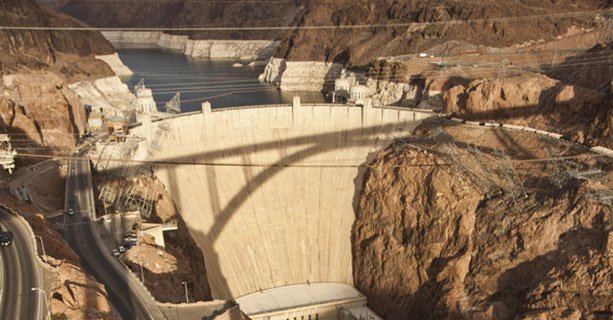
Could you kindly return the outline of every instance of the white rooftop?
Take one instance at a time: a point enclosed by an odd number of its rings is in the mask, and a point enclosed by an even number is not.
[[[242,311],[248,315],[253,315],[270,312],[296,308],[327,303],[338,301],[360,299],[365,298],[359,291],[350,285],[339,283],[316,283],[312,284],[303,284],[280,287],[265,290],[249,294],[235,299]]]
[[[377,320],[383,320],[383,319],[366,306],[362,306],[362,307],[351,308],[344,311],[350,318],[348,319],[352,319]]]

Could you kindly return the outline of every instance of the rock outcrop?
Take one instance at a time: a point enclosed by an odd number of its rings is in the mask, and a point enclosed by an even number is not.
[[[98,27],[136,27],[149,28],[172,27],[242,27],[265,26],[279,26],[294,25],[296,20],[303,11],[302,4],[303,0],[295,1],[274,1],[270,2],[238,1],[211,2],[207,1],[196,1],[148,2],[132,1],[128,2],[88,1],[87,6],[78,0],[70,1],[61,7],[61,11],[79,19],[90,25]],[[231,31],[210,31],[174,32],[174,34],[189,35],[193,40],[212,39],[219,40],[229,39],[240,40],[270,40],[279,38],[284,34],[283,30],[259,30],[252,31],[235,30]]]
[[[329,25],[376,25],[418,23],[414,25],[392,28],[316,29],[301,29],[288,32],[275,56],[292,61],[312,60],[317,61],[344,61],[350,66],[367,66],[375,57],[394,56],[409,53],[417,53],[450,40],[461,41],[477,45],[504,47],[531,41],[550,40],[564,33],[572,26],[588,27],[596,25],[593,15],[580,15],[572,17],[557,17],[553,19],[546,16],[539,18],[533,16],[563,12],[590,10],[607,7],[607,1],[586,0],[573,2],[563,1],[554,4],[549,2],[534,2],[529,6],[519,3],[502,3],[492,0],[473,2],[469,4],[445,0],[429,1],[426,6],[422,1],[404,1],[398,2],[379,0],[360,2],[338,2],[323,4],[317,1],[304,1],[305,10],[297,26],[303,27]],[[520,16],[532,16],[530,19],[514,19],[495,20],[495,18]],[[474,22],[448,24],[444,22],[457,20],[471,20]]]
[[[80,264],[79,258],[76,254],[66,243],[61,236],[41,214],[26,217],[36,235],[41,236],[44,240],[47,256],[46,258],[49,264],[57,268],[50,299],[51,309],[55,317],[59,317],[63,314],[67,319],[114,319],[113,313],[108,302],[108,296],[104,285],[98,283],[96,279],[84,272]]]
[[[565,135],[577,142],[595,145],[612,146],[613,142],[611,135],[613,128],[613,107],[610,93],[595,90],[559,81],[540,74],[525,74],[520,76],[495,80],[483,79],[475,80],[464,86],[460,85],[453,87],[444,93],[444,111],[468,119],[492,121],[522,125],[541,129],[554,131]]]
[[[115,75],[120,77],[125,76],[130,76],[134,73],[125,65],[123,63],[120,59],[117,53],[107,55],[96,55],[96,59],[104,61],[112,70],[115,74]]]
[[[154,239],[149,235],[143,235],[136,246],[128,250],[122,257],[125,262],[139,278],[144,275],[146,286],[158,302],[180,303],[185,301],[185,295],[183,281],[188,282],[188,291],[191,302],[212,300],[202,253],[190,236],[186,225],[179,214],[169,193],[161,182],[152,176],[142,174],[125,178],[121,178],[110,176],[95,175],[95,182],[99,189],[105,188],[109,191],[118,194],[117,201],[113,203],[106,203],[109,211],[137,210],[137,208],[123,206],[126,194],[120,190],[130,189],[134,197],[153,200],[151,216],[146,222],[153,223],[167,223],[176,222],[178,230],[164,232],[164,238],[165,248],[158,247]],[[101,158],[108,157],[104,153]],[[114,205],[120,203],[119,208]]]
[[[61,60],[61,55],[72,55],[92,58],[96,54],[113,54],[113,46],[102,37],[100,33],[87,31],[79,32],[32,30],[0,30],[0,75],[24,68],[45,69]],[[5,0],[0,5],[0,21],[3,21],[3,25],[16,26],[67,27],[84,27],[85,25],[75,19],[46,8],[41,8],[33,0]]]
[[[597,200],[608,188],[596,180],[582,181],[572,178],[565,161],[517,162],[518,159],[539,159],[551,154],[569,155],[582,152],[558,141],[499,129],[472,129],[432,125],[426,133],[397,144],[380,153],[371,164],[360,199],[353,235],[354,278],[355,286],[368,296],[369,305],[387,319],[599,319],[613,316],[612,239],[612,207]],[[594,164],[577,158],[574,165],[584,168],[595,166],[612,167],[609,159]]]
[[[338,78],[343,68],[342,64],[311,61],[299,62],[292,62],[277,58],[271,58],[266,66],[264,72],[259,76],[259,80],[277,85],[283,91],[321,91],[325,89],[329,89],[334,86],[334,79]]]
[[[125,83],[123,83],[119,77],[115,76],[90,81],[82,81],[71,84],[67,87],[76,94],[84,104],[103,108],[103,112],[108,116],[112,116],[123,112],[135,107],[137,99]]]
[[[20,147],[39,148],[34,150],[38,152],[61,152],[75,144],[78,135],[85,132],[85,115],[81,104],[77,96],[67,88],[61,78],[54,74],[42,71],[18,74],[3,77],[4,86],[0,87],[0,92],[4,93],[0,98],[0,116],[9,133],[14,134],[17,138],[14,144]]]
[[[69,31],[17,30],[0,30],[0,75],[2,79],[0,86],[0,116],[8,132],[19,137],[16,141],[16,145],[21,147],[38,148],[29,150],[42,153],[64,152],[75,144],[77,137],[86,131],[86,121],[83,106],[77,96],[67,88],[68,83],[87,79],[112,76],[113,72],[106,62],[95,59],[96,55],[113,54],[113,47],[100,33],[89,31],[73,32]],[[0,20],[8,26],[74,27],[86,26],[75,19],[39,6],[31,0],[10,0],[0,3]]]

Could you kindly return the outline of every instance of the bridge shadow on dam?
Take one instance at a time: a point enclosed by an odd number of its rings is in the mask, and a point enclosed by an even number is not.
[[[230,199],[225,206],[221,206],[222,200],[216,185],[224,182],[219,180],[212,171],[207,170],[207,182],[210,186],[209,193],[213,210],[219,212],[209,232],[205,234],[192,228],[190,232],[199,246],[210,247],[205,256],[208,275],[215,275],[215,279],[209,278],[209,282],[216,282],[218,295],[213,298],[228,299],[233,298],[228,284],[218,263],[218,255],[213,248],[221,233],[240,207],[258,189],[285,169],[298,167],[313,168],[312,164],[301,163],[302,161],[320,154],[340,149],[373,146],[373,148],[356,163],[344,164],[314,165],[321,168],[355,168],[355,175],[353,181],[355,192],[351,203],[355,211],[364,173],[376,152],[390,145],[396,137],[409,136],[416,123],[408,122],[374,126],[316,134],[219,149],[182,156],[159,157],[152,163],[124,163],[122,168],[101,172],[107,174],[116,174],[125,169],[149,168],[151,165],[162,166],[166,169],[169,182],[168,190],[178,189],[181,183],[175,171],[181,166],[206,167],[234,167],[242,172],[248,181]],[[266,164],[252,163],[247,159],[251,155],[268,151],[277,151],[281,146],[285,149],[302,148],[292,153],[284,154],[276,161]],[[243,163],[233,163],[221,162],[220,158],[243,157]],[[254,168],[261,170],[253,175]],[[182,200],[178,198],[173,200],[178,203]]]
[[[235,147],[219,148],[208,151],[179,156],[168,155],[156,158],[155,162],[125,162],[120,169],[101,170],[102,174],[117,174],[126,169],[148,169],[152,166],[162,166],[168,171],[168,183],[166,187],[170,190],[178,190],[182,184],[176,170],[181,166],[202,167],[226,167],[241,171],[246,178],[246,182],[223,206],[220,191],[214,187],[222,183],[212,170],[207,170],[206,176],[209,189],[210,206],[218,213],[212,226],[206,233],[193,229],[189,230],[191,235],[204,253],[206,247],[206,272],[209,276],[209,282],[214,283],[218,290],[214,298],[229,299],[233,298],[229,284],[219,263],[219,253],[213,249],[221,234],[242,205],[248,200],[249,196],[285,169],[299,167],[313,167],[303,163],[307,159],[323,153],[340,149],[369,146],[378,146],[359,163],[349,165],[355,168],[353,201],[352,205],[355,211],[362,186],[364,173],[374,157],[376,152],[390,145],[395,137],[409,136],[414,128],[400,123],[370,126],[353,129],[336,131],[243,145]],[[477,120],[504,120],[522,116],[556,113],[560,110],[550,108],[545,110],[537,105],[530,107],[519,107],[501,112],[484,112],[473,114],[471,118]],[[268,151],[277,151],[281,145],[284,149],[302,148],[292,153],[284,154],[272,163],[251,163],[249,159],[251,155]],[[533,158],[535,154],[527,148],[523,148],[522,143],[501,130],[496,134],[502,145],[514,147],[521,158]],[[225,158],[243,157],[243,161],[234,163],[223,162]],[[429,143],[441,143],[448,142],[463,145],[450,137],[448,141],[436,140]],[[179,203],[181,199],[176,197],[175,202]],[[327,167],[334,168],[334,164]]]

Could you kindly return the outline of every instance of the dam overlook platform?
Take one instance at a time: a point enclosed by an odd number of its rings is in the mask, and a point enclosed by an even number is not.
[[[297,97],[292,105],[270,105],[212,109],[210,103],[203,103],[201,112],[192,112],[157,121],[144,120],[141,125],[132,129],[132,134],[145,138],[139,146],[134,159],[156,162],[152,169],[169,191],[193,238],[202,251],[213,299],[232,299],[267,289],[298,284],[331,282],[352,285],[351,229],[355,214],[354,210],[365,170],[374,153],[388,146],[394,139],[409,135],[422,120],[438,115],[432,111],[393,107],[354,106],[327,104],[302,104]]]

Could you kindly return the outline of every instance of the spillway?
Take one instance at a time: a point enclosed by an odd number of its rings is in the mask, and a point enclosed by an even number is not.
[[[144,120],[143,125],[133,129],[131,133],[147,138],[139,148],[138,158],[159,161],[154,168],[155,174],[167,187],[188,227],[191,235],[203,252],[208,278],[214,299],[231,299],[272,288],[297,284],[330,282],[352,284],[351,230],[354,219],[354,205],[362,184],[362,177],[371,156],[391,143],[394,138],[408,135],[422,120],[436,114],[423,110],[412,110],[404,108],[336,105],[329,104],[301,105],[298,99],[293,105],[256,106],[211,110],[209,104],[203,104],[202,111],[159,121]]]

